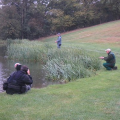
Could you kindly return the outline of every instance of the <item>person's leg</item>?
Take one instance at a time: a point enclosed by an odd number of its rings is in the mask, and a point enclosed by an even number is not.
[[[59,44],[59,48],[61,48],[61,44]]]
[[[109,63],[103,63],[103,66],[108,70],[112,70],[111,64]]]
[[[57,48],[60,48],[59,44],[58,46],[57,44]]]

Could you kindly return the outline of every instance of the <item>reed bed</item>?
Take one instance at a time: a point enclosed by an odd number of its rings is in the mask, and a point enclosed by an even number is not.
[[[5,46],[6,45],[6,41],[4,40],[0,40],[0,46]]]
[[[47,72],[47,78],[54,80],[70,80],[76,80],[74,79],[89,77],[96,73],[96,71],[100,69],[101,67],[101,61],[95,56],[97,56],[96,53],[92,53],[81,49],[82,50],[74,49],[69,49],[65,48],[60,50],[59,49],[55,50],[56,49],[52,49],[48,51],[48,60],[44,66],[44,68]]]
[[[9,59],[13,59],[23,61],[25,61],[32,62],[30,61],[34,62],[38,62],[45,63],[47,59],[46,54],[47,49],[46,48],[48,47],[45,47],[45,44],[42,44],[39,42],[25,40],[21,40],[19,41],[15,40],[11,42],[7,42],[9,43],[7,47],[7,54]]]
[[[8,48],[7,52],[9,59],[13,59],[20,60],[36,62],[41,62],[43,65],[44,70],[45,68],[46,73],[46,77],[47,79],[58,80],[74,80],[80,78],[88,77],[94,74],[95,74],[95,72],[101,68],[101,64],[100,60],[96,57],[97,55],[97,53],[89,52],[83,49],[75,49],[67,48],[57,49],[55,48],[51,45],[47,43],[44,43],[36,41],[31,41],[25,40],[21,41],[17,40],[16,41],[8,42]]]

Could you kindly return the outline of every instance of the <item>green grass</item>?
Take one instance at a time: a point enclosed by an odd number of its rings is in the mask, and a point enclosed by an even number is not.
[[[103,71],[105,70],[98,72],[98,75],[94,77],[82,79],[75,82],[71,82],[67,84],[61,85],[55,85],[42,89],[33,89],[29,92],[27,94],[21,95],[8,95],[4,93],[0,93],[0,106],[1,104],[0,111],[0,117],[4,120],[24,120],[22,119],[31,120],[94,120],[108,120],[112,119],[115,120],[119,120],[120,114],[119,115],[120,107],[120,98],[119,93],[120,89],[119,80],[118,78],[120,77],[119,73],[120,71]]]
[[[120,83],[119,85],[120,77],[120,52],[119,54],[120,48],[120,21],[116,21],[110,23],[104,24],[97,26],[62,34],[62,47],[68,48],[73,47],[82,49],[82,48],[86,49],[92,53],[92,51],[96,51],[100,55],[106,56],[105,49],[110,47],[116,55],[118,70],[114,71],[107,71],[103,68],[98,71],[96,75],[88,78],[78,79],[75,81],[60,85],[52,85],[42,89],[36,89],[34,88],[26,94],[22,95],[8,95],[5,93],[0,93],[0,119],[3,120],[24,120],[22,119],[29,120],[120,120],[120,94],[119,96],[120,89]],[[51,37],[43,39],[51,44],[54,44],[56,36]],[[93,35],[83,39],[82,38],[78,39],[79,33],[81,37],[89,33]]]

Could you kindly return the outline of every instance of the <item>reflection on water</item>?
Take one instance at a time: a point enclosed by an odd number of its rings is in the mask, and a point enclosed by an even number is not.
[[[40,88],[45,87],[52,84],[59,84],[59,82],[57,82],[47,81],[45,78],[45,72],[42,68],[42,65],[39,63],[30,63],[18,61],[10,60],[9,61],[5,55],[5,47],[0,47],[0,91],[2,91],[2,88],[1,87],[4,81],[6,81],[6,80],[13,71],[15,71],[14,66],[15,63],[22,63],[20,64],[25,65],[29,67],[31,75],[33,79],[34,83],[33,82],[33,87]]]

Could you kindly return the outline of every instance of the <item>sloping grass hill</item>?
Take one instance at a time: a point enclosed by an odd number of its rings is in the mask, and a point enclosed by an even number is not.
[[[42,89],[33,89],[26,94],[22,95],[8,95],[5,93],[0,93],[0,120],[24,120],[22,119],[29,120],[119,120],[120,118],[120,83],[119,85],[120,79],[120,41],[120,21],[111,22],[104,24],[95,26],[83,29],[80,29],[66,33],[62,34],[62,47],[65,47],[85,49],[89,51],[94,51],[98,52],[100,56],[106,56],[105,49],[110,48],[115,53],[117,61],[118,70],[112,71],[107,71],[103,68],[97,72],[97,75],[87,78],[79,79],[73,82],[70,82],[66,84],[58,85],[52,85]],[[57,45],[53,42],[57,39],[57,36],[52,36],[40,40],[44,42],[49,42],[49,44]]]

